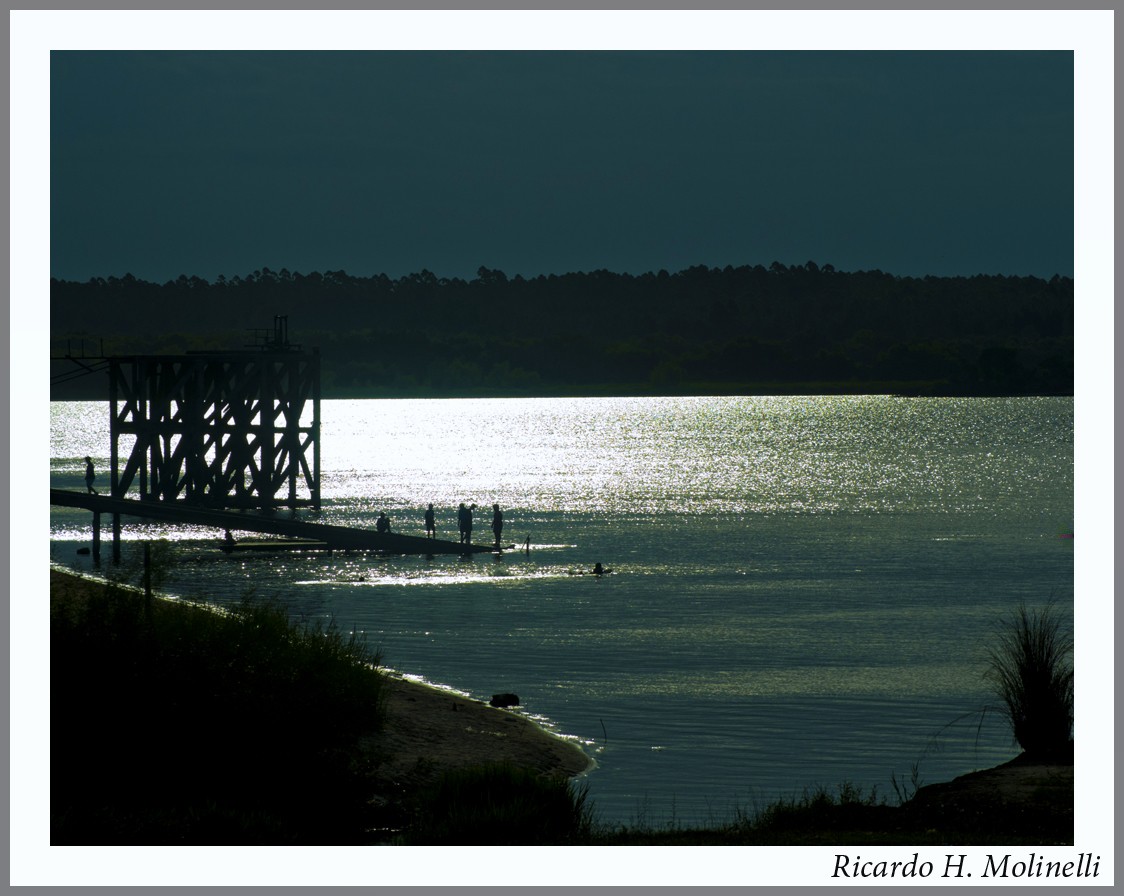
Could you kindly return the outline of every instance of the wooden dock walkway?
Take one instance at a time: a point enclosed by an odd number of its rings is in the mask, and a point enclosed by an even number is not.
[[[284,518],[289,511],[281,510],[268,514],[259,512],[213,509],[181,502],[140,501],[51,488],[51,505],[85,509],[93,512],[95,551],[99,543],[101,514],[109,514],[118,519],[123,515],[187,524],[284,536],[318,542],[331,549],[375,551],[388,554],[432,554],[458,555],[494,552],[494,545],[465,544],[394,533],[385,534],[367,530]],[[115,535],[120,525],[114,523]]]

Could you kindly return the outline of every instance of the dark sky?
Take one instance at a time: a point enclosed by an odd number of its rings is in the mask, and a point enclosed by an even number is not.
[[[1073,55],[1069,52],[648,52],[100,52],[51,54],[51,276],[64,279],[131,274],[160,283],[186,273],[211,280],[261,269],[401,275],[427,269],[440,276],[472,278],[480,265],[526,276],[598,269],[635,273],[708,265],[829,263],[842,270],[880,269],[900,275],[1073,274]]]

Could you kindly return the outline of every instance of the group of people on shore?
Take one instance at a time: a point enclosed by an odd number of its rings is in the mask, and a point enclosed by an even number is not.
[[[474,512],[478,506],[474,503],[469,505],[461,501],[457,511],[457,516],[460,544],[471,544],[472,531],[474,523]],[[504,516],[499,504],[492,504],[493,513],[491,525],[496,546],[500,546],[504,522]],[[427,538],[436,539],[436,513],[431,502],[425,511],[424,518],[425,533]],[[391,533],[390,522],[384,510],[379,516],[376,522],[376,531],[380,533]]]

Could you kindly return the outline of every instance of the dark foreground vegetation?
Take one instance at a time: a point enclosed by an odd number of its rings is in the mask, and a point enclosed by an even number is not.
[[[292,624],[282,607],[248,603],[230,616],[209,609],[154,600],[116,586],[91,589],[87,597],[51,601],[51,811],[53,844],[282,843],[346,844],[360,842],[368,814],[366,781],[375,761],[362,738],[379,730],[381,676],[370,667],[363,646],[330,627]]]
[[[51,841],[53,845],[454,844],[624,845],[1067,844],[1073,841],[1072,743],[1043,762],[1028,753],[979,782],[917,789],[895,783],[896,803],[846,784],[781,801],[705,828],[600,825],[582,784],[499,763],[447,772],[413,791],[397,792],[379,776],[384,678],[363,645],[328,626],[294,624],[279,605],[249,603],[224,616],[206,608],[148,600],[136,592],[112,585],[67,591],[51,588]],[[1009,786],[1022,765],[1027,773]]]
[[[293,341],[321,350],[325,397],[508,395],[890,393],[948,395],[1071,395],[1073,390],[1073,280],[1059,277],[902,277],[876,270],[846,273],[810,262],[803,265],[692,267],[676,273],[617,274],[604,270],[524,278],[481,267],[473,280],[439,278],[426,270],[400,278],[262,270],[213,282],[184,275],[163,285],[115,275],[86,282],[51,281],[51,355],[104,352],[119,355],[239,348],[247,344],[247,329],[271,327],[275,314],[289,316]],[[103,398],[104,384],[89,376],[53,393],[52,398]]]

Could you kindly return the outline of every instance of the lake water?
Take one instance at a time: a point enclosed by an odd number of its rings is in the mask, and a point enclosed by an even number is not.
[[[437,506],[439,535],[456,539],[455,507],[462,501],[477,504],[477,541],[489,541],[492,502],[505,510],[505,543],[531,541],[530,555],[381,558],[359,554],[229,555],[219,552],[216,531],[124,520],[124,565],[134,564],[141,540],[170,539],[173,556],[165,591],[229,604],[249,591],[281,599],[301,618],[332,618],[344,631],[361,631],[389,667],[482,699],[502,690],[519,693],[527,713],[580,744],[597,763],[585,780],[601,821],[660,825],[731,820],[733,812],[846,781],[894,798],[892,779],[933,783],[1007,760],[1018,751],[1001,719],[982,673],[996,622],[1020,603],[1041,607],[1053,597],[1071,624],[1074,587],[1074,408],[1070,398],[942,399],[869,397],[324,401],[322,408],[322,521],[369,527],[384,509],[398,531],[421,535],[425,504]],[[109,459],[108,413],[103,403],[53,403],[51,409],[51,486],[83,489],[84,455],[92,455],[106,485]],[[88,573],[89,513],[51,509],[52,562]],[[584,574],[598,561],[614,571],[605,577]]]

